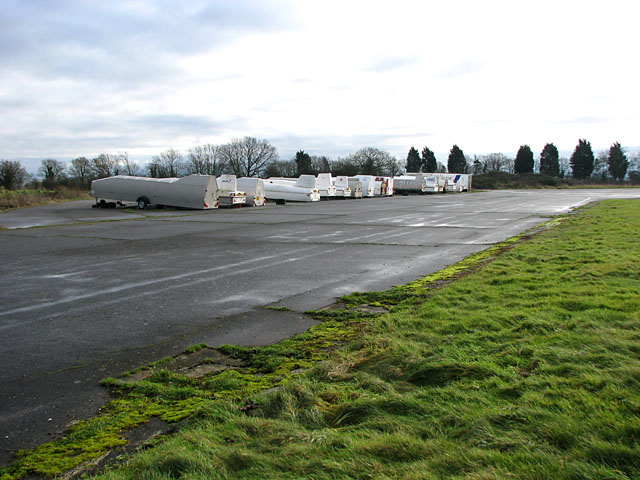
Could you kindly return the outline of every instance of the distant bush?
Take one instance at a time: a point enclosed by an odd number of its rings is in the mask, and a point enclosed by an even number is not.
[[[608,178],[604,179],[600,178],[577,179],[569,177],[562,178],[548,175],[536,174],[512,174],[499,171],[483,174],[473,175],[473,189],[485,190],[496,189],[525,189],[548,188],[557,188],[611,186],[626,186],[640,183],[640,175],[637,179],[630,174],[630,182],[620,182]]]
[[[628,172],[629,178],[629,183],[633,185],[640,185],[640,171],[636,170]]]
[[[50,190],[38,188],[17,190],[10,190],[0,187],[0,211],[15,209],[73,200],[89,198],[88,193],[85,189],[66,187],[62,186],[55,190]]]
[[[570,185],[569,179],[555,177],[547,175],[525,174],[512,174],[500,171],[496,171],[485,174],[473,175],[473,189],[519,189],[526,188],[565,187]]]

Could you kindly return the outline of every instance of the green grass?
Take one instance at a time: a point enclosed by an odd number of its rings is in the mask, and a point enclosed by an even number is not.
[[[123,373],[121,379],[106,378],[101,383],[118,398],[102,408],[97,417],[74,424],[61,439],[41,445],[33,449],[18,452],[16,461],[9,468],[0,468],[0,480],[11,480],[33,475],[53,477],[82,464],[88,465],[111,450],[125,445],[124,433],[156,417],[170,424],[189,418],[205,416],[231,402],[242,402],[241,412],[253,408],[251,397],[283,385],[294,377],[313,367],[317,363],[328,358],[335,349],[352,340],[363,330],[363,321],[372,317],[358,312],[337,315],[334,319],[329,318],[309,331],[275,345],[261,348],[247,348],[228,345],[213,349],[204,344],[193,345],[177,358],[165,358],[142,367]],[[199,355],[198,365],[220,365],[215,374],[192,377],[179,373],[180,358]]]
[[[264,306],[266,307],[261,307],[268,310],[279,311],[289,311],[291,310],[287,307],[277,306]]]
[[[640,478],[640,219],[639,201],[608,201],[568,216],[540,233],[515,239],[415,283],[385,292],[349,295],[342,300],[343,309],[316,312],[325,321],[307,333],[268,348],[197,347],[197,355],[232,359],[242,366],[194,379],[163,368],[165,364],[150,366],[148,378],[132,383],[111,379],[104,383],[120,395],[93,431],[94,451],[121,438],[114,433],[100,438],[101,429],[112,432],[155,415],[170,421],[191,418],[179,432],[165,438],[154,447],[126,458],[124,466],[107,468],[101,479],[219,478],[258,479],[271,478],[434,478],[621,479]],[[364,304],[382,307],[389,313],[371,314],[357,309]],[[53,469],[36,471],[23,467],[22,473],[55,473]],[[16,468],[5,471],[6,478],[18,477]],[[112,418],[121,418],[121,424],[109,426]]]

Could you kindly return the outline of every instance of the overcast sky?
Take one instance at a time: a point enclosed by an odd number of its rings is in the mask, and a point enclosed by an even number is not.
[[[529,144],[537,157],[546,142],[553,142],[563,152],[571,152],[580,138],[588,139],[596,152],[617,141],[632,151],[640,144],[638,34],[639,1],[525,1],[281,0],[178,1],[0,0],[0,157],[37,165],[42,158],[68,159],[124,151],[142,160],[169,148],[185,151],[203,143],[221,144],[247,135],[267,140],[277,147],[282,159],[290,159],[300,148],[313,155],[345,156],[365,146],[379,147],[404,160],[410,146],[432,148],[442,163],[454,143],[468,155],[501,152],[514,156],[520,144]]]

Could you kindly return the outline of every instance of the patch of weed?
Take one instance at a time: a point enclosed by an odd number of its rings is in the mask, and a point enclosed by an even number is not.
[[[288,307],[278,306],[265,306],[261,308],[275,311],[281,311],[286,312],[291,311]]]
[[[185,350],[185,354],[190,354],[195,353],[204,349],[210,348],[212,348],[207,345],[203,343],[195,345],[189,347]]]

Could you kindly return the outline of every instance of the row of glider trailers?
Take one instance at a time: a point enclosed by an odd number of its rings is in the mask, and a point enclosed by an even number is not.
[[[297,178],[274,177],[265,179],[250,177],[237,178],[233,175],[212,176],[195,174],[179,178],[155,178],[128,176],[116,176],[92,181],[90,194],[97,199],[94,207],[112,207],[134,201],[141,210],[149,205],[166,206],[194,209],[208,209],[221,207],[262,206],[268,201],[280,202],[314,202],[327,199],[364,198],[400,194],[414,194],[460,192],[471,190],[471,174],[411,173],[392,177],[367,175],[345,176],[332,176],[329,172],[317,175],[302,175]]]

